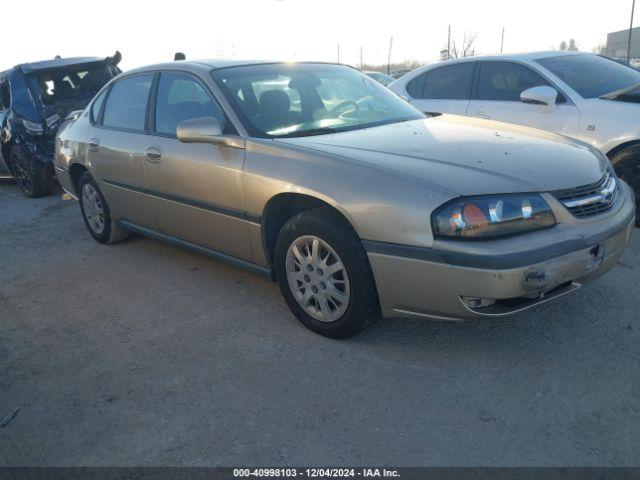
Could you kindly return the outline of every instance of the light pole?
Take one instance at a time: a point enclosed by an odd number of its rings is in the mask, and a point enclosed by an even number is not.
[[[635,6],[635,0],[633,0],[632,7],[630,25],[628,38],[627,57],[627,61],[630,62],[631,52],[631,45],[632,35],[633,21]]]

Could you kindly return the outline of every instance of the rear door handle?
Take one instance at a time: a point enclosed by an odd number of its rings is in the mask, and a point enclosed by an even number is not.
[[[91,151],[95,151],[99,150],[99,142],[97,139],[93,138],[91,138],[88,143],[89,147],[89,148]]]
[[[471,115],[471,116],[484,119],[490,119],[490,115],[483,111],[476,111],[476,112]]]
[[[158,148],[154,147],[148,147],[145,153],[145,157],[148,162],[153,163],[158,163],[161,161],[162,157],[162,153]]]

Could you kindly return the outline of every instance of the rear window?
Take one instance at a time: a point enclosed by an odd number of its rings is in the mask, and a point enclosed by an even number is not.
[[[110,80],[118,74],[118,69],[109,64],[99,63],[91,66],[84,65],[73,68],[62,68],[31,74],[30,79],[31,88],[39,92],[44,104],[49,105],[73,98],[90,97],[94,95]]]
[[[436,68],[425,73],[410,82],[407,87],[407,91],[412,98],[421,99],[435,99],[458,100],[464,100],[469,98],[470,89],[475,62],[468,62],[466,63],[458,63]]]
[[[114,83],[108,96],[104,107],[103,120],[103,125],[110,127],[128,130],[144,131],[145,127],[147,104],[152,81],[153,79],[153,74],[145,74],[125,78]]]
[[[97,122],[99,118],[99,113],[101,109],[105,99],[106,95],[108,89],[105,89],[94,101],[91,107],[91,119],[93,122]]]

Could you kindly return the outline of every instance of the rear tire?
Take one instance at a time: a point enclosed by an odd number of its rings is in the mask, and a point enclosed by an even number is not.
[[[117,226],[116,222],[113,218],[106,200],[97,184],[91,175],[86,171],[81,177],[78,184],[78,188],[81,211],[87,228],[94,239],[100,243],[107,244],[112,244],[120,242],[128,238],[129,232]]]
[[[619,152],[611,158],[611,162],[618,177],[628,183],[635,193],[636,206],[640,204],[640,145],[634,145]],[[636,227],[640,227],[640,218],[636,217]]]
[[[377,291],[367,256],[355,231],[345,219],[327,206],[302,212],[290,219],[284,226],[278,236],[275,249],[275,270],[282,294],[289,307],[299,321],[312,331],[331,338],[348,338],[362,331],[379,318],[380,310]]]
[[[20,145],[12,145],[10,152],[10,162],[12,174],[22,192],[29,198],[38,198],[50,195],[53,188],[53,172],[52,165],[43,163],[35,159]]]

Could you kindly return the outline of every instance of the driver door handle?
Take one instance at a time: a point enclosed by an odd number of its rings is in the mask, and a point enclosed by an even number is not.
[[[145,153],[145,157],[148,162],[153,163],[158,163],[161,161],[162,157],[162,153],[158,148],[154,147],[148,147]]]

